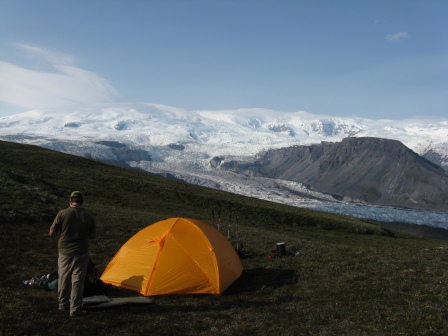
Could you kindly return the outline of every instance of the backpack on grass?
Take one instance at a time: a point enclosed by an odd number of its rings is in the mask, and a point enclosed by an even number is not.
[[[47,290],[53,291],[57,291],[58,287],[58,271],[54,271],[52,272],[42,276],[40,285],[42,286]]]

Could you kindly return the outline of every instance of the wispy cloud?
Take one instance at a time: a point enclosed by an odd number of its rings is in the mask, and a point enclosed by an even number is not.
[[[384,20],[380,19],[375,19],[373,23],[373,26],[382,25],[384,22]]]
[[[111,84],[99,74],[85,70],[76,66],[77,60],[74,56],[37,46],[24,44],[15,44],[14,46],[28,55],[33,57],[33,61],[43,61],[49,65],[52,71],[40,71],[22,67],[11,63],[0,61],[0,101],[24,108],[45,108],[62,107],[74,104],[103,103],[111,102],[120,95]]]
[[[29,55],[39,58],[51,64],[63,64],[70,65],[74,64],[78,62],[77,58],[69,54],[56,51],[34,45],[25,44],[21,43],[13,43],[12,45],[21,50],[25,52]]]
[[[409,35],[408,32],[404,31],[393,34],[387,35],[386,38],[387,41],[396,41],[404,39],[407,39]]]

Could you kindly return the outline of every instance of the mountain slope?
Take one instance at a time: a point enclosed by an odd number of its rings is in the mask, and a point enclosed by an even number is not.
[[[317,190],[335,195],[346,201],[364,202],[381,205],[398,206],[436,210],[448,210],[448,177],[440,167],[421,157],[398,141],[394,140],[371,138],[347,138],[337,143],[324,142],[320,145],[300,146],[269,150],[258,158],[253,164],[232,161],[222,163],[218,168],[225,170],[257,176],[293,181],[305,184]]]

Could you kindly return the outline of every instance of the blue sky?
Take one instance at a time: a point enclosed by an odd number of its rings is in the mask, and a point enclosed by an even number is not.
[[[0,117],[37,108],[61,108],[69,105],[117,102],[142,102],[170,105],[190,110],[213,109],[264,108],[286,112],[299,111],[336,116],[399,119],[423,115],[448,117],[448,1],[377,0],[239,1],[217,1],[73,0],[0,0]]]

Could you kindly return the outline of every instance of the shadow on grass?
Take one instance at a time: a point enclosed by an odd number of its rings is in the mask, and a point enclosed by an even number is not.
[[[297,283],[299,277],[296,271],[291,269],[271,268],[256,268],[252,269],[244,270],[243,273],[239,279],[227,289],[224,295],[232,295],[255,292],[262,290],[267,287],[274,288],[278,288],[287,285],[291,285]]]

